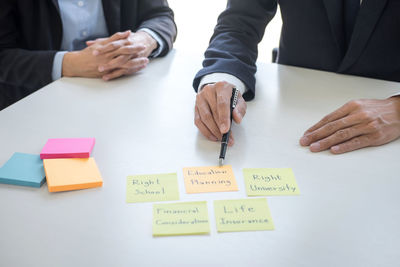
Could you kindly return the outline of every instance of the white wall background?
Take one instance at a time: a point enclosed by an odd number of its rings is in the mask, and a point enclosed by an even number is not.
[[[175,13],[175,18],[178,28],[178,37],[174,46],[178,49],[182,49],[199,50],[204,52],[208,45],[209,40],[213,32],[214,27],[216,24],[218,15],[225,9],[227,0],[168,0],[169,4]],[[280,31],[282,23],[279,9],[275,17],[272,21],[271,21],[266,30],[263,41],[259,45],[259,55],[258,60],[264,62],[271,62],[271,52],[273,48],[278,46],[279,42]]]

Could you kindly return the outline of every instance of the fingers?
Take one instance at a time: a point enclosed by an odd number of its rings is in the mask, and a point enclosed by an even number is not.
[[[205,101],[205,99],[199,95],[197,95],[196,100],[196,107],[200,117],[200,119],[207,129],[211,132],[213,136],[210,139],[208,135],[204,135],[209,139],[215,141],[219,140],[223,137],[220,131],[216,121],[215,120],[210,106],[208,101]]]
[[[127,69],[127,73],[130,74],[134,73],[146,67],[149,62],[149,59],[145,57],[141,58],[135,58],[131,59],[121,67]]]
[[[120,55],[130,55],[137,56],[139,57],[141,53],[145,50],[146,47],[143,45],[126,45],[113,52],[113,56]]]
[[[329,149],[332,153],[337,154],[351,151],[368,146],[375,146],[385,144],[400,137],[400,98],[394,99],[379,100],[375,99],[351,101],[336,111],[327,116],[317,124],[309,129],[300,140],[300,145],[310,145],[311,152],[317,152]]]
[[[357,137],[350,140],[341,144],[331,147],[330,150],[333,154],[341,154],[347,152],[353,151],[358,149],[366,147],[371,146],[371,143],[372,135],[362,135],[364,136]]]
[[[105,40],[103,40],[101,44],[106,45],[104,44],[112,43],[112,42],[128,38],[132,32],[129,29],[128,31],[122,32],[118,32],[114,34],[110,37],[109,38],[105,38]]]
[[[118,32],[111,36],[112,37],[104,38],[98,38],[94,40],[92,40],[86,41],[86,45],[89,46],[90,46],[96,43],[103,45],[119,40],[125,39],[129,37],[131,33],[131,32],[129,29],[128,31],[122,32]]]
[[[223,133],[229,132],[231,121],[231,112],[230,101],[232,94],[233,85],[226,82],[218,82],[218,83],[206,85],[197,95],[196,100],[196,111],[198,116],[195,115],[195,124],[199,129],[208,139],[216,141],[221,139]],[[246,105],[240,94],[237,107],[233,113],[234,120],[240,122],[245,113]],[[231,146],[233,143],[233,138],[230,142]]]
[[[300,140],[300,144],[303,146],[307,146],[317,141],[336,133],[340,130],[350,127],[359,123],[364,119],[358,114],[354,114],[356,115],[351,115],[340,119],[335,121],[330,122],[311,132],[306,133]],[[343,132],[346,133],[346,131]]]
[[[202,134],[208,139],[212,141],[216,141],[218,140],[216,136],[213,135],[213,134],[202,121],[200,117],[199,111],[197,105],[195,107],[195,118],[194,122],[197,127]]]
[[[241,123],[242,120],[246,113],[247,105],[245,101],[239,92],[238,102],[237,105],[233,111],[233,117],[234,121],[238,124]]]
[[[318,152],[323,151],[332,147],[336,145],[341,144],[356,137],[361,136],[368,134],[373,133],[374,129],[373,126],[369,125],[360,124],[355,126],[339,130],[325,138],[316,142],[312,143],[310,146],[310,150],[313,152]]]
[[[121,55],[114,58],[109,62],[107,64],[103,64],[98,67],[99,72],[101,72],[118,68],[120,68],[131,59],[130,56],[126,55]]]
[[[216,100],[217,98],[216,104],[218,116],[219,128],[221,133],[225,133],[229,131],[231,122],[231,111],[230,102],[232,95],[233,86],[230,84],[225,82],[225,83],[221,82],[223,83],[217,83],[215,84],[216,90]]]
[[[318,129],[327,124],[331,122],[342,118],[348,115],[350,112],[352,108],[351,102],[347,103],[340,108],[324,117],[324,118],[307,130],[304,134],[305,135]]]
[[[228,146],[230,147],[234,145],[234,139],[233,134],[234,133],[230,132],[230,138],[229,136]]]
[[[135,59],[131,59],[119,68],[114,70],[107,74],[102,77],[104,81],[106,81],[120,77],[120,76],[132,74],[141,70],[145,68],[147,65],[149,61],[147,58],[133,58]]]
[[[93,55],[95,56],[115,51],[125,46],[132,45],[132,44],[129,40],[125,39],[121,40],[119,40],[111,42],[109,42],[106,44],[96,47],[97,48],[93,50]]]
[[[90,46],[96,43],[104,42],[104,41],[108,39],[109,38],[96,38],[98,39],[86,41],[87,46]]]
[[[217,102],[216,103],[217,112],[218,116],[215,118],[218,123],[219,128],[220,132],[224,134],[228,132],[231,126],[231,102],[233,86],[230,84],[226,82],[219,82],[212,85],[215,89]]]

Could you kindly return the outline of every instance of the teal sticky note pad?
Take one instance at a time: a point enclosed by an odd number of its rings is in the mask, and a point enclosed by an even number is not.
[[[45,179],[45,174],[43,166],[43,161],[41,160],[39,155],[26,154],[22,153],[15,153],[0,169],[0,183],[16,185],[35,187],[40,187],[44,183]]]

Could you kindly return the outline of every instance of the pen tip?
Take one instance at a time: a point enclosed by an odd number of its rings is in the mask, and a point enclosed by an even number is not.
[[[223,162],[224,160],[225,159],[221,158],[219,160],[219,166],[223,166]]]

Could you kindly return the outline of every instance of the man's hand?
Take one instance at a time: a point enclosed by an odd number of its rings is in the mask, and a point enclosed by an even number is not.
[[[233,85],[226,82],[216,82],[218,83],[205,85],[197,95],[195,107],[195,124],[203,135],[210,140],[215,141],[221,140],[223,134],[228,132],[230,127],[230,100],[232,96]],[[245,115],[247,106],[241,94],[239,92],[238,102],[236,107],[233,112],[233,119],[236,123],[240,123]],[[229,142],[229,146],[233,145],[234,141],[231,135]]]
[[[119,32],[108,38],[100,38],[93,41],[87,41],[88,47],[80,51],[69,52],[64,56],[63,65],[63,76],[70,77],[78,76],[79,77],[101,77],[105,80],[113,79],[118,77],[136,72],[146,67],[149,61],[148,58],[140,55],[146,55],[148,48],[142,44],[134,44],[132,38],[133,34],[129,31],[124,32]]]
[[[305,132],[303,137],[299,140],[302,146],[310,146],[311,152],[317,152],[329,149],[332,153],[337,154],[343,153],[370,146],[376,146],[388,143],[396,139],[400,136],[400,95],[383,100],[361,100],[351,101],[332,113],[326,116],[320,121]]]
[[[102,79],[107,80],[134,73],[146,67],[149,61],[148,58],[152,52],[152,51],[156,49],[158,44],[147,32],[141,31],[135,33],[129,32],[119,33],[119,35],[129,33],[122,39],[110,40],[107,38],[102,38],[92,41],[87,42],[88,46],[92,46],[97,44],[101,44],[101,46],[97,46],[93,52],[94,55],[99,56],[111,53],[115,56],[110,61],[102,64],[98,68],[99,72],[106,72]]]
[[[126,39],[129,37],[130,32],[125,32],[123,33],[117,33],[112,36],[108,38],[105,38],[100,41],[93,44],[80,51],[75,51],[66,53],[63,60],[62,75],[66,77],[101,77],[110,71],[105,72],[99,71],[99,65],[104,64],[115,58],[119,56],[115,49],[106,53],[102,55],[97,55],[96,50],[104,47],[108,45],[113,44],[119,47],[131,44],[130,41]],[[141,47],[137,47],[138,53],[141,51]],[[127,56],[127,60],[129,60],[129,56]]]

